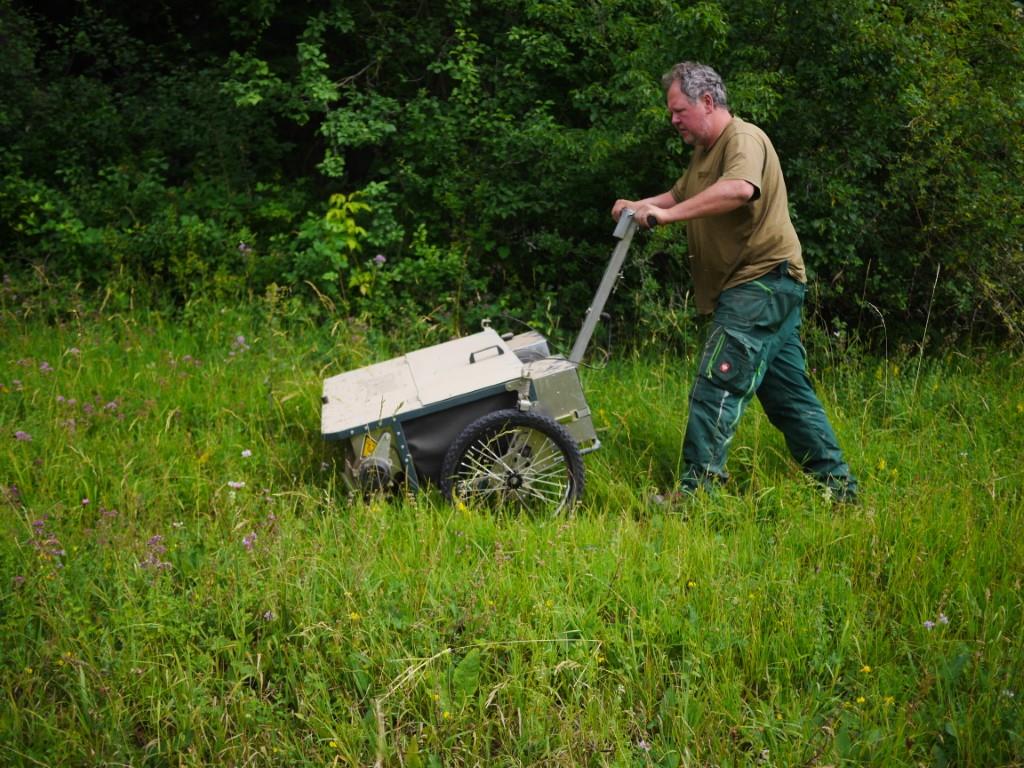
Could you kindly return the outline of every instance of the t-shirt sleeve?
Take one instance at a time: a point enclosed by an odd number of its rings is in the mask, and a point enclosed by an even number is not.
[[[757,136],[747,133],[737,133],[729,141],[725,149],[724,165],[723,172],[720,178],[746,181],[755,187],[755,193],[752,199],[760,197],[762,186],[762,176],[766,160],[766,151],[763,143]]]

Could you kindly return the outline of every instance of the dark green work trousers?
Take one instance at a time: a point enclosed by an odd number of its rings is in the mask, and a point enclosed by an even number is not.
[[[686,467],[681,483],[683,490],[692,492],[728,478],[724,465],[739,419],[755,393],[771,423],[783,433],[789,450],[802,468],[827,487],[841,500],[852,500],[856,494],[856,483],[843,457],[832,428],[806,372],[805,352],[798,337],[806,286],[787,276],[784,265],[768,275],[725,291],[719,297],[693,387],[683,451]]]

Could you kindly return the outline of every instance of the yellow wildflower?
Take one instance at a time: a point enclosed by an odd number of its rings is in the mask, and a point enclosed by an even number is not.
[[[357,611],[353,611],[349,613],[349,619],[354,622],[361,620],[362,616]]]
[[[864,665],[860,670],[862,673],[869,674],[872,672],[872,668],[868,665]]]
[[[858,704],[863,704],[867,701],[866,700],[864,696],[858,696],[856,700],[857,705]]]

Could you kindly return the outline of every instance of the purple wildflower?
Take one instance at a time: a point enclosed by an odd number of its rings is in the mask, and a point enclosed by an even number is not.
[[[940,613],[938,617],[938,623],[945,625],[949,624],[949,619],[944,613]]]
[[[12,504],[16,505],[21,503],[22,499],[20,491],[16,484],[12,484],[5,488],[0,488],[4,500]]]
[[[14,436],[17,441],[26,442],[32,441],[32,437],[29,433],[19,430],[15,432]]]
[[[157,534],[151,537],[147,543],[147,552],[146,556],[139,564],[141,568],[157,571],[164,570],[172,567],[170,563],[162,560],[162,556],[167,552],[167,548],[163,543],[163,535]]]
[[[242,543],[245,548],[250,551],[252,550],[255,544],[257,537],[255,532],[251,532],[243,538]]]
[[[252,456],[252,451],[248,449],[245,449],[241,451],[241,456],[244,458],[248,458]]]
[[[922,623],[925,629],[930,631],[936,626],[935,621],[927,620]]]
[[[245,487],[245,481],[228,481],[228,487],[235,490],[239,490]]]
[[[20,575],[14,576],[12,581],[15,588],[19,587],[23,585],[26,580],[24,576]]]
[[[272,610],[267,610],[263,615],[263,619],[268,622],[273,620],[276,616]]]
[[[243,254],[248,254],[252,252],[252,248],[248,244],[243,241],[240,241],[238,247],[238,251]]]
[[[54,370],[50,364],[46,361],[44,361],[39,365],[39,370],[44,373],[48,373]]]
[[[88,498],[86,497],[81,499],[81,506],[86,507],[84,506],[88,506],[91,502],[92,501]]]
[[[387,261],[386,257],[382,253],[378,253],[373,260],[376,265],[381,266]]]
[[[62,395],[57,395],[56,398],[56,402],[60,404],[62,404],[66,403],[66,398]]]
[[[32,525],[33,531],[32,545],[42,559],[53,561],[56,567],[62,567],[59,558],[63,557],[66,553],[57,537],[46,529],[47,516],[33,521]]]
[[[73,356],[77,356],[81,355],[81,351],[79,348],[75,347],[71,347],[68,351],[68,355],[69,354]]]

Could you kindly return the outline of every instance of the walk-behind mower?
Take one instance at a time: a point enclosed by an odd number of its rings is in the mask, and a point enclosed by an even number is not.
[[[636,228],[631,211],[622,214],[613,234],[618,241],[568,358],[550,353],[546,338],[535,332],[499,335],[485,320],[483,331],[326,379],[323,384],[322,431],[325,440],[341,442],[344,454],[343,477],[351,490],[368,494],[403,487],[413,493],[427,481],[437,484],[445,496],[456,503],[559,513],[574,503],[584,491],[584,455],[601,447],[577,371],[605,304],[619,275]]]

